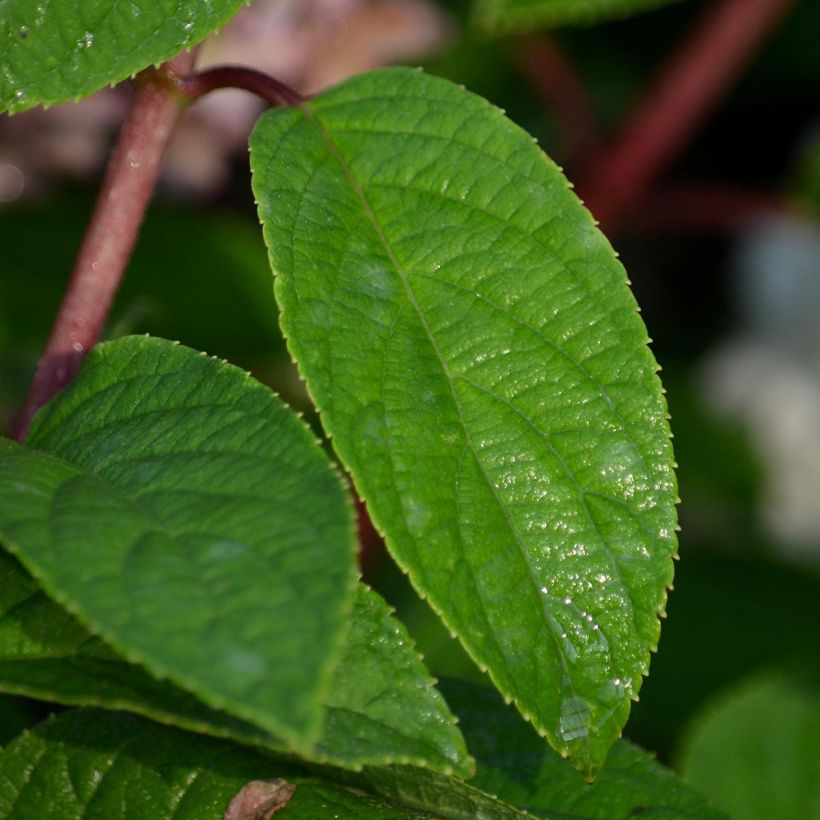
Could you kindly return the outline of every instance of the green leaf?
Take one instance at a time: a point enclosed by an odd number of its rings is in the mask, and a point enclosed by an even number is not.
[[[157,726],[134,716],[88,710],[70,711],[13,741],[0,756],[0,815],[8,820],[21,820],[36,817],[40,820],[92,820],[137,818],[201,820],[221,818],[231,796],[252,779],[276,776],[274,766],[260,754],[228,744]]]
[[[128,2],[113,0],[85,0],[81,5],[41,0],[12,0],[0,3],[0,111],[18,112],[39,104],[50,105],[85,96],[105,86],[117,83],[145,68],[171,58],[205,38],[229,21],[248,0],[175,0]]]
[[[46,595],[12,557],[0,550],[0,690],[71,705],[89,705],[134,711],[157,720],[192,730],[283,749],[282,742],[254,726],[207,707],[190,694],[165,681],[158,681],[137,665],[127,663]]]
[[[408,817],[459,818],[466,820],[509,820],[531,816],[472,786],[440,774],[406,766],[390,766],[386,767],[366,767],[362,773],[339,772],[333,773],[327,772],[340,787],[346,787],[373,795],[389,804],[402,806],[416,811]]]
[[[322,737],[317,746],[315,758],[348,765],[375,764],[394,762],[424,766],[437,771],[468,776],[474,772],[474,767],[454,719],[416,652],[404,626],[390,615],[390,610],[378,594],[361,584],[339,664],[334,671],[332,686],[325,702],[326,710]]]
[[[729,813],[733,820],[758,820],[763,817],[781,820],[806,820],[820,817],[820,696],[816,682],[778,674],[765,674],[745,683],[709,706],[693,724],[682,756],[681,769],[687,780]]]
[[[559,171],[519,129],[483,100],[441,80],[401,68],[359,76],[315,98],[300,109],[267,112],[251,138],[253,183],[274,272],[283,329],[333,442],[394,556],[474,658],[561,754],[571,753],[582,770],[593,774],[623,726],[657,640],[675,548],[675,485],[665,403],[645,332],[622,267]]]
[[[28,441],[44,453],[5,441],[0,449],[0,539],[41,582],[46,592],[126,658],[194,693],[201,700],[281,736],[297,749],[309,750],[320,729],[320,702],[327,692],[355,582],[350,502],[341,481],[311,433],[271,392],[235,368],[162,340],[132,337],[96,347],[73,385],[36,416]]]
[[[463,740],[445,704],[413,649],[403,626],[391,616],[380,596],[361,584],[328,694],[322,704],[324,716],[321,737],[308,759],[356,769],[365,764],[408,763],[468,777],[474,771]],[[0,551],[0,690],[68,704],[126,709],[174,726],[288,752],[289,744],[255,726],[209,708],[168,681],[159,682],[138,666],[124,661],[45,595],[14,559]]]
[[[671,820],[718,818],[725,816],[710,807],[704,799],[646,752],[625,740],[616,741],[596,782],[590,785],[564,760],[547,747],[490,688],[449,679],[440,683],[446,698],[458,716],[470,748],[477,758],[478,772],[471,784],[538,815],[626,820],[640,816]]]
[[[270,756],[221,741],[200,737],[152,723],[135,716],[88,709],[67,712],[11,743],[0,755],[0,815],[7,820],[144,820],[219,820],[232,797],[250,780],[281,778],[297,787],[281,816],[293,820],[326,820],[343,817],[347,820],[417,820],[424,818],[451,818],[455,820],[516,820],[524,815],[468,785],[418,769],[399,772],[380,770],[379,787],[367,790],[364,777],[353,787]]]
[[[624,17],[668,4],[675,0],[474,0],[473,17],[476,25],[494,34],[528,31],[541,28],[549,28],[565,25],[590,24],[601,20]]]

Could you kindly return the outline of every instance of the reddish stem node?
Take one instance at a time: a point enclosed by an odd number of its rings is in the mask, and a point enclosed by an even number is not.
[[[609,150],[592,162],[582,177],[579,187],[583,199],[605,229],[612,229],[640,200],[660,171],[684,145],[729,88],[756,49],[791,5],[794,0],[720,0],[708,6],[690,34],[666,65],[647,95],[630,117]]]
[[[181,94],[192,101],[212,91],[225,88],[235,88],[245,90],[256,95],[272,106],[299,106],[308,99],[283,83],[261,72],[242,66],[225,65],[212,68],[184,76],[173,77],[174,84]]]
[[[171,76],[191,70],[195,58],[193,53],[186,53],[165,64],[162,70],[142,73],[137,79],[137,88],[131,107],[108,165],[102,186],[61,304],[44,351],[39,361],[31,390],[17,425],[17,438],[23,440],[36,411],[72,380],[88,351],[98,340],[135,242],[158,177],[162,157],[172,130],[182,110],[181,102],[161,76],[163,72]]]

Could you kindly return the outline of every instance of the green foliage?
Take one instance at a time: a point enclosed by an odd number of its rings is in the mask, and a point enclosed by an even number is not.
[[[309,759],[354,768],[364,764],[411,763],[466,776],[473,771],[461,737],[400,623],[391,618],[380,596],[360,584],[327,696],[322,700],[322,733]],[[193,696],[166,681],[158,681],[140,667],[126,662],[44,594],[13,558],[0,553],[0,690],[70,704],[125,709],[183,728],[289,753],[291,745],[258,727],[205,706]]]
[[[705,545],[698,554],[697,543],[691,542],[692,550],[676,569],[675,587],[669,619],[664,623],[663,648],[653,660],[652,670],[629,722],[629,736],[649,748],[672,753],[676,737],[716,690],[731,686],[734,681],[768,667],[782,666],[816,646],[815,636],[820,634],[820,580],[815,575],[759,558],[703,555],[713,545]],[[747,539],[741,544],[744,552],[750,550]]]
[[[526,31],[544,27],[552,27],[570,24],[587,24],[613,17],[625,17],[637,12],[658,7],[674,0],[474,0],[474,20],[476,25],[495,34],[501,34],[513,31]]]
[[[124,656],[198,694],[206,703],[254,721],[303,749],[310,749],[320,727],[318,706],[338,651],[342,621],[351,609],[354,577],[352,523],[343,485],[309,431],[270,392],[237,369],[161,340],[130,338],[98,347],[71,388],[37,416],[27,442],[36,450],[5,442],[0,455],[0,487],[7,501],[0,512],[2,540],[40,580],[47,591]]]
[[[41,0],[7,0],[0,4],[0,111],[18,112],[39,104],[50,105],[87,95],[104,87],[121,81],[149,66],[167,60],[200,41],[226,23],[247,0],[164,0],[160,2],[125,3],[114,0],[85,0],[81,5]]]
[[[441,682],[448,703],[459,716],[459,722],[478,765],[474,785],[538,816],[601,818],[605,820],[625,820],[644,815],[661,820],[706,819],[724,817],[713,809],[692,789],[683,784],[668,770],[646,753],[627,741],[616,741],[596,782],[589,785],[556,754],[544,745],[501,700],[497,693],[488,688],[453,680]]]
[[[686,779],[729,813],[733,820],[757,820],[761,818],[777,818],[781,820],[806,820],[820,818],[820,758],[817,753],[820,730],[820,697],[816,683],[797,677],[767,674],[746,683],[707,708],[694,724],[682,757],[681,767]]]
[[[0,440],[0,615],[0,692],[77,706],[10,741],[0,753],[0,817],[200,819],[219,816],[247,782],[282,777],[297,788],[282,812],[290,818],[544,818],[719,817],[711,807],[646,754],[619,738],[657,643],[676,546],[676,487],[664,396],[625,272],[558,168],[496,108],[455,85],[404,69],[361,75],[298,106],[264,114],[251,139],[253,180],[288,346],[338,454],[402,571],[534,731],[493,690],[450,682],[443,700],[408,634],[379,595],[357,580],[352,510],[346,484],[307,428],[274,394],[239,369],[162,339],[130,337],[97,346],[71,386],[38,413],[25,444]],[[78,8],[0,0],[0,108],[13,111],[81,96],[173,56],[224,23],[242,4],[237,0],[130,2],[87,0]],[[166,315],[189,314],[170,334],[247,360],[279,340],[256,245],[219,221],[208,231],[172,217],[150,223],[135,259],[140,287],[161,293]],[[56,235],[46,244],[0,215],[14,287],[2,296],[0,369],[19,372],[39,330],[30,328],[50,296],[39,275],[72,252]],[[608,17],[664,0],[482,0],[476,15],[493,31]],[[111,335],[129,324],[143,294],[125,288]],[[232,323],[223,307],[228,279],[236,302]],[[19,404],[12,388],[3,388],[0,407]],[[242,324],[242,333],[220,335],[219,326]],[[450,708],[462,721],[476,766]],[[36,243],[50,262],[24,250]],[[75,240],[69,213],[63,239]]]
[[[553,745],[588,773],[595,773],[622,727],[655,647],[675,550],[675,487],[665,405],[642,323],[621,266],[562,176],[526,135],[484,101],[444,81],[406,70],[388,70],[354,78],[296,110],[276,110],[264,115],[251,138],[253,182],[268,245],[285,335],[333,442],[394,556],[475,659]]]
[[[353,820],[417,820],[421,818],[512,820],[526,816],[466,784],[421,770],[375,770],[348,783],[331,778],[332,772],[317,776],[294,764],[222,741],[199,737],[149,722],[135,716],[88,709],[69,712],[12,742],[0,755],[0,815],[6,820],[25,820],[35,816],[40,820],[173,820],[198,820],[221,817],[232,796],[251,780],[283,778],[297,787],[282,816],[296,820],[330,820],[341,816]]]

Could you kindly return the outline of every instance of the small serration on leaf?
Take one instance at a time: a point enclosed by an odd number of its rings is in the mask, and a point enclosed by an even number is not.
[[[251,136],[253,184],[271,260],[283,329],[327,431],[394,557],[480,666],[562,754],[569,754],[587,775],[596,772],[625,722],[660,631],[658,619],[672,575],[676,491],[666,410],[648,341],[623,269],[562,176],[526,134],[485,101],[446,82],[412,70],[392,69],[356,77],[296,108],[265,113]]]

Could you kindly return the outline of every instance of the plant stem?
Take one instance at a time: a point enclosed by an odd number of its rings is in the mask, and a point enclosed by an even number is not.
[[[726,92],[763,39],[792,4],[794,0],[721,0],[708,6],[690,34],[667,64],[645,98],[637,107],[608,151],[591,162],[579,185],[582,198],[605,229],[612,229],[635,206],[661,170],[682,147]]]
[[[87,353],[100,336],[110,307],[132,250],[158,177],[162,157],[172,130],[183,108],[183,102],[165,79],[192,68],[196,56],[191,52],[181,55],[163,66],[159,71],[150,70],[136,77],[137,87],[133,102],[106,171],[105,177],[67,287],[44,352],[39,360],[33,384],[17,426],[17,438],[23,440],[36,411],[72,380]]]
[[[190,100],[194,100],[205,94],[215,90],[226,88],[235,88],[245,90],[256,95],[272,106],[298,106],[308,99],[301,95],[283,83],[261,72],[241,66],[226,65],[216,67],[182,77],[174,77],[174,83],[179,92]]]
[[[731,232],[743,227],[754,221],[770,218],[780,215],[805,216],[798,204],[778,195],[751,190],[739,189],[728,186],[687,185],[662,189],[648,195],[634,217],[634,226],[640,230],[675,232],[701,231],[707,233],[722,233]]]
[[[599,143],[600,136],[594,113],[586,92],[584,84],[565,54],[554,41],[539,35],[530,35],[515,41],[511,56],[522,75],[527,79],[535,92],[552,112],[566,152],[566,160],[570,165],[591,153]]]

